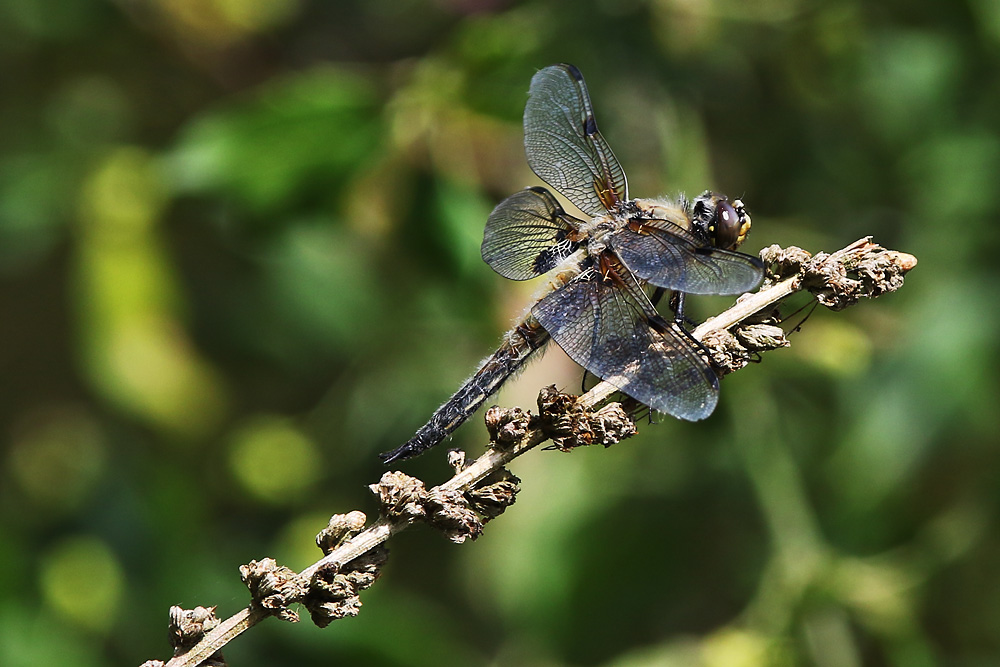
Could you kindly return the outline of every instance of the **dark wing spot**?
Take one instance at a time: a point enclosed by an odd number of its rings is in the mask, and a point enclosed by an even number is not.
[[[584,133],[587,137],[593,135],[597,133],[597,125],[594,116],[590,115],[584,120]]]
[[[566,71],[577,81],[583,81],[583,76],[579,69],[575,66],[571,64],[565,64]]]
[[[565,231],[560,231],[557,236],[555,244],[541,251],[535,259],[532,266],[536,273],[540,275],[546,273],[554,268],[564,259],[577,250],[580,244],[567,240]]]
[[[538,254],[534,261],[532,266],[535,273],[540,275],[546,273],[554,268],[558,264],[558,260],[555,255],[552,248],[547,248]]]

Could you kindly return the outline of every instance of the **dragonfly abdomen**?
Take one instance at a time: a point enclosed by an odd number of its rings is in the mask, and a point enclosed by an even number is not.
[[[531,315],[507,333],[502,344],[497,351],[483,361],[479,368],[451,398],[435,411],[430,419],[412,438],[399,448],[379,455],[385,464],[413,457],[438,444],[450,435],[512,376],[519,371],[526,360],[549,340],[548,334]]]

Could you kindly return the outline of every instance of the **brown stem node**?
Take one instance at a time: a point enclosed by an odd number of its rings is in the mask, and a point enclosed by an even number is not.
[[[251,592],[252,603],[269,614],[290,622],[298,622],[299,617],[296,612],[288,608],[290,604],[301,601],[308,589],[302,577],[294,571],[284,566],[279,566],[273,558],[265,558],[260,561],[253,560],[248,564],[240,566],[241,579]]]

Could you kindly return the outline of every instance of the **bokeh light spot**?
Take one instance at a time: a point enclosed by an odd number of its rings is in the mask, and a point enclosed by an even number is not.
[[[100,427],[93,417],[81,409],[71,406],[58,406],[26,416],[16,427],[10,454],[10,469],[19,486],[34,503],[51,508],[73,509],[91,488],[104,469],[106,458],[106,447]]]
[[[157,160],[139,148],[121,147],[113,151],[84,184],[80,203],[81,231],[79,249],[78,307],[83,326],[84,358],[93,383],[122,408],[147,418],[161,428],[184,437],[200,436],[214,428],[227,405],[224,392],[215,370],[201,359],[177,316],[179,295],[169,261],[157,230],[165,194]]]
[[[316,481],[319,475],[320,458],[314,443],[287,420],[279,417],[268,416],[256,418],[238,430],[232,437],[229,460],[232,474],[247,491],[261,500],[273,503],[286,503],[296,499]]]
[[[52,608],[82,628],[98,633],[103,633],[109,630],[115,619],[121,599],[123,584],[123,573],[117,560],[106,544],[94,537],[75,537],[62,542],[43,557],[40,580],[44,600]]]
[[[845,320],[823,319],[814,319],[809,326],[796,333],[798,339],[792,348],[797,356],[832,374],[844,377],[855,376],[862,373],[870,366],[872,354],[872,343],[868,335],[861,329]]]

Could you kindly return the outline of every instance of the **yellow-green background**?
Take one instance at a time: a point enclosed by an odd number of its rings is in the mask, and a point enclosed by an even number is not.
[[[327,628],[266,622],[225,650],[232,665],[1000,665],[1000,450],[997,377],[1000,142],[1000,5],[994,0],[660,0],[520,2],[497,0],[6,0],[0,4],[0,665],[131,665],[169,654],[165,630],[169,605],[216,605],[225,617],[245,604],[237,565],[266,555],[299,569],[320,555],[311,539],[331,513],[375,509],[365,487],[383,472],[374,455],[404,441],[492,348],[534,289],[499,278],[478,258],[482,225],[497,200],[534,181],[522,157],[520,117],[531,75],[546,64],[572,61],[586,74],[603,131],[627,170],[636,197],[716,189],[744,199],[754,216],[750,253],[774,242],[834,251],[866,233],[921,260],[901,292],[839,314],[818,310],[784,350],[724,381],[720,407],[707,423],[642,425],[641,436],[608,450],[533,453],[513,465],[524,486],[517,503],[476,542],[458,547],[421,528],[397,537],[381,581],[364,595],[362,614]],[[540,385],[579,386],[579,373],[553,350],[498,400],[528,407]],[[432,484],[448,476],[441,450],[404,466]],[[477,454],[484,438],[478,415],[452,441]]]

